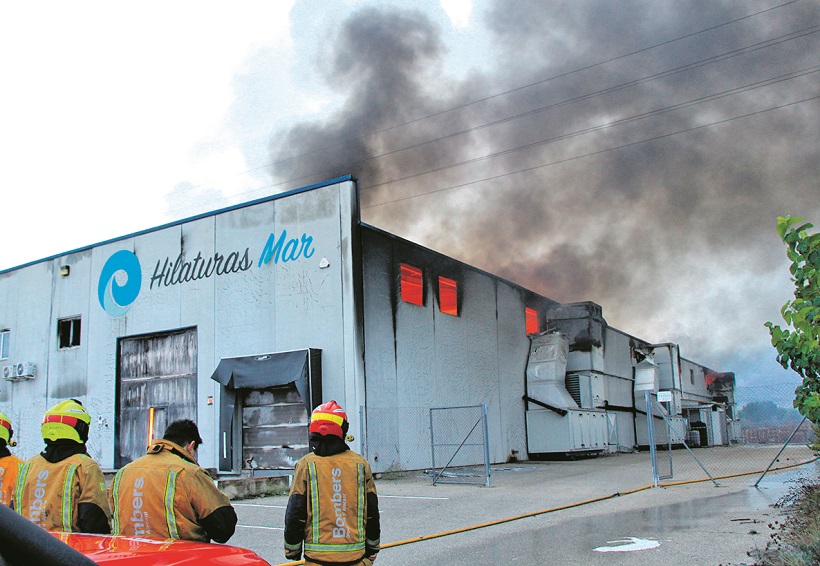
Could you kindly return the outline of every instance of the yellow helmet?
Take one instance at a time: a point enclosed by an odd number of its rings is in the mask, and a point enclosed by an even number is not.
[[[10,444],[11,437],[13,436],[13,429],[10,420],[4,413],[0,412],[0,441],[4,441],[8,444]]]
[[[52,407],[45,413],[41,429],[44,440],[53,440],[68,439],[80,443],[86,443],[91,420],[90,416],[79,400],[69,399],[58,403]]]

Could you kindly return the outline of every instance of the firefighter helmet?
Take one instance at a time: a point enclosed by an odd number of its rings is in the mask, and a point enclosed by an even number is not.
[[[73,399],[69,399],[56,404],[45,413],[41,429],[44,440],[53,440],[68,439],[80,443],[85,443],[88,438],[88,433],[91,420],[89,414],[80,401]]]
[[[0,441],[3,441],[7,444],[11,445],[11,439],[13,435],[13,429],[10,420],[4,413],[0,412]]]
[[[318,406],[312,413],[309,429],[309,433],[318,433],[324,435],[334,435],[344,439],[349,427],[347,416],[343,409],[334,399]]]

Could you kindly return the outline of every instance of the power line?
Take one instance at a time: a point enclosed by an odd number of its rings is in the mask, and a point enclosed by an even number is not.
[[[796,3],[802,0],[792,0],[737,18],[649,46],[569,71],[548,77],[535,82],[523,85],[452,107],[448,108],[398,124],[352,137],[341,138],[330,144],[307,152],[272,162],[237,173],[237,176],[254,172],[333,148],[343,144],[386,132],[415,123],[440,116],[513,93],[601,66],[642,53],[687,39],[737,23]],[[292,178],[260,188],[252,192],[257,192],[262,189],[269,189],[299,180],[307,176]],[[208,185],[208,182],[182,189],[180,191],[191,191]]]
[[[355,168],[377,159],[456,137],[525,117],[530,117],[540,113],[574,103],[657,80],[750,53],[812,34],[817,33],[819,26],[813,26],[747,46],[670,69],[603,89],[561,101],[522,113],[458,131],[425,141],[369,156],[354,162],[346,164],[348,168]],[[283,181],[281,183],[297,182],[320,174],[320,171],[312,171],[311,173]],[[325,174],[332,170],[324,169]]]
[[[367,157],[356,161],[344,164],[349,170],[380,158],[448,139],[517,119],[530,116],[576,102],[589,99],[664,78],[747,54],[817,33],[819,26],[815,25],[755,43],[736,49],[649,75],[610,87],[561,101],[516,115],[448,134],[432,139]],[[306,174],[291,178],[260,188],[256,192],[291,183],[295,183],[320,176],[338,174],[338,165],[335,169],[314,170]],[[488,155],[470,160],[443,166],[385,182],[362,187],[363,190],[402,180],[488,158]],[[507,149],[503,153],[510,153],[534,144]],[[570,137],[578,134],[569,134],[561,137]]]
[[[521,150],[540,146],[608,128],[663,114],[680,109],[730,96],[747,92],[755,89],[815,73],[820,67],[817,66],[737,87],[721,92],[699,97],[694,99],[613,121],[523,145],[451,164],[444,165],[402,177],[362,187],[362,191],[373,188],[448,169],[478,162],[513,153]]]
[[[327,150],[342,144],[387,132],[402,127],[432,118],[440,117],[445,114],[536,86],[601,66],[686,39],[736,23],[795,3],[802,0],[792,0],[779,5],[761,10],[757,12],[700,30],[627,53],[552,76],[530,83],[442,110],[430,114],[357,136],[342,138],[326,146],[261,166],[266,167],[272,166]]]
[[[820,94],[805,99],[792,102],[705,124],[620,145],[562,159],[539,165],[463,183],[378,203],[362,206],[362,208],[373,208],[407,200],[473,185],[539,169],[609,152],[690,132],[726,123],[780,109],[789,107],[820,98]]]

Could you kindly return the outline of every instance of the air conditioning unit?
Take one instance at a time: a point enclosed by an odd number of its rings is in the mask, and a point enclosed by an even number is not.
[[[28,379],[33,379],[35,375],[35,365],[30,362],[22,362],[14,365],[14,375],[17,380]]]
[[[15,380],[15,373],[16,367],[13,365],[2,366],[4,367],[2,373],[3,379],[11,381]]]

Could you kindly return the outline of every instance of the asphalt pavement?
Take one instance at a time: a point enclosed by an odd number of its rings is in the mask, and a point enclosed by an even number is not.
[[[718,484],[707,480],[655,488],[648,452],[620,454],[576,461],[511,463],[492,467],[491,486],[432,483],[432,477],[422,471],[385,475],[377,480],[382,521],[382,550],[376,563],[381,566],[421,564],[464,564],[472,566],[507,564],[537,565],[548,564],[577,565],[618,564],[737,565],[754,563],[746,552],[766,545],[772,531],[768,525],[781,520],[781,510],[773,506],[800,475],[820,475],[817,463],[768,474],[758,487],[752,487],[761,474],[735,475],[765,468],[769,455],[758,451],[751,469],[747,459],[740,457],[753,448],[735,447],[728,449],[703,449],[695,453]],[[240,524],[230,544],[250,548],[274,565],[286,563],[282,549],[282,528],[287,496],[235,501]],[[676,475],[665,482],[689,481],[705,476],[701,467],[676,465]],[[803,449],[786,451],[776,466],[804,461],[810,454]],[[468,475],[451,478],[477,481]],[[675,460],[691,458],[676,453]]]

